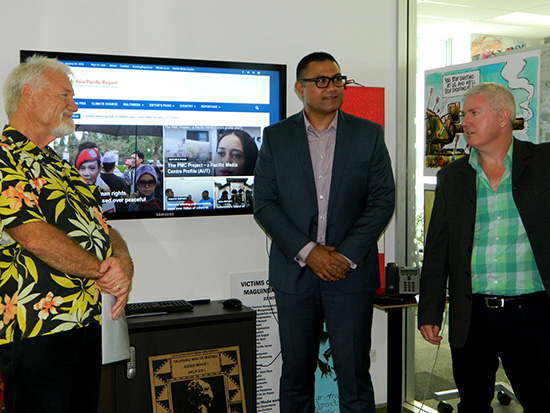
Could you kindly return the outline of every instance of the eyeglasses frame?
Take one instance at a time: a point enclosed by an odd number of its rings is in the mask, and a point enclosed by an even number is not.
[[[314,82],[317,88],[322,88],[320,89],[328,88],[328,85],[329,87],[331,80],[335,87],[345,87],[347,83],[347,76],[339,74],[337,74],[332,77],[324,76],[319,76],[315,78],[298,79],[299,82]],[[325,86],[320,86],[318,85],[318,81],[322,79],[328,79],[327,85]],[[342,82],[341,86],[336,85],[336,78],[341,78]]]

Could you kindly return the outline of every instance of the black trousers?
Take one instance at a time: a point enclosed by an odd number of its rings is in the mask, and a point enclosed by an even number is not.
[[[303,294],[289,294],[275,289],[279,322],[279,331],[283,363],[280,381],[280,413],[313,413],[315,409],[315,372],[319,355],[319,347],[323,321],[325,320],[337,379],[339,396],[339,412],[344,413],[375,413],[374,391],[369,370],[374,291],[349,293],[340,292],[335,284],[319,280],[316,287],[311,288]]]
[[[47,412],[64,413],[75,412],[96,413],[98,406],[100,377],[101,373],[101,330],[98,323],[89,326],[44,336],[27,339],[0,346],[0,372],[5,383],[5,404],[7,413],[20,413]]]
[[[500,359],[515,395],[521,403],[525,413],[544,413],[550,410],[550,300],[544,298],[524,304],[500,308],[488,308],[474,300],[470,329],[467,341],[464,347],[458,348],[451,346],[454,379],[460,394],[460,401],[457,412],[492,412],[491,403],[494,396],[495,379]]]

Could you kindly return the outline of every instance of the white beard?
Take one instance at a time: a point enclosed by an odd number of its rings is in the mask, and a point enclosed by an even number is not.
[[[59,123],[51,132],[52,135],[56,137],[60,137],[72,134],[75,130],[75,126],[74,121],[70,118],[62,118]]]

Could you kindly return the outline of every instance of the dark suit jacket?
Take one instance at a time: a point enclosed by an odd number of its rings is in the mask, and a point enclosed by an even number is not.
[[[394,207],[394,184],[390,160],[383,138],[381,125],[339,111],[327,221],[326,245],[335,246],[336,250],[357,264],[357,269],[351,271],[344,279],[333,284],[346,292],[375,290],[379,285],[379,274],[377,241],[392,216]],[[292,293],[303,293],[317,278],[308,267],[301,267],[294,259],[299,251],[310,241],[316,242],[318,222],[318,213],[315,184],[304,120],[304,116],[301,112],[265,129],[261,148],[256,165],[254,185],[254,214],[258,222],[272,239],[269,268],[271,285],[285,292]]]
[[[418,314],[418,325],[441,325],[446,295],[447,278],[449,282],[449,301],[450,307],[449,318],[449,340],[453,346],[462,347],[466,340],[470,323],[472,305],[471,264],[476,208],[476,172],[468,163],[468,157],[463,157],[439,171],[435,199],[426,240],[424,259],[421,278],[420,299]],[[515,139],[512,164],[513,196],[534,254],[546,291],[550,292],[550,144],[537,145]]]

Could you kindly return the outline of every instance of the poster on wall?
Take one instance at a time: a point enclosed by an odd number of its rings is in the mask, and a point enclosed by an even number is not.
[[[148,357],[153,407],[153,413],[180,413],[201,412],[246,413],[246,408],[239,350],[238,346],[219,348]]]
[[[435,199],[435,185],[431,184],[425,184],[424,195],[424,234],[427,234],[427,230],[429,227],[432,212]]]
[[[257,364],[256,368],[257,386],[257,413],[279,413],[279,381],[282,363],[278,333],[277,311],[274,293],[270,287],[267,272],[251,272],[249,273],[231,274],[231,291],[232,297],[239,298],[245,305],[254,309],[257,315],[256,337],[257,353]],[[320,413],[335,413],[339,412],[338,401],[337,378],[333,365],[331,348],[325,327],[322,334],[318,357],[318,366],[315,372],[315,412]]]
[[[491,58],[502,52],[523,49],[527,47],[527,43],[525,39],[516,38],[483,34],[471,34],[471,60],[479,60]]]
[[[463,96],[466,91],[477,84],[485,82],[496,82],[509,88],[517,102],[516,124],[514,134],[516,138],[534,142],[539,142],[538,122],[540,107],[539,100],[540,50],[518,53],[427,71],[425,77],[425,175],[434,176],[439,169],[469,152],[467,142],[462,133],[461,120],[461,113],[463,106]]]
[[[333,365],[332,352],[325,323],[322,332],[317,364],[317,368],[315,371],[315,413],[339,413],[339,394],[337,386],[337,375]]]
[[[231,296],[239,299],[247,306],[256,311],[256,338],[257,359],[256,367],[257,403],[256,412],[261,413],[274,413],[279,412],[279,379],[281,371],[281,362],[278,332],[277,312],[274,293],[270,287],[267,272],[250,272],[246,273],[231,274]]]
[[[343,101],[340,109],[347,113],[366,119],[370,120],[379,124],[384,128],[385,121],[384,94],[385,89],[380,87],[350,86],[345,88]]]
[[[358,86],[351,86],[345,88],[343,101],[340,109],[345,112],[355,116],[370,120],[381,125],[385,129],[385,89],[380,87]],[[379,262],[381,287],[376,291],[376,295],[384,294],[384,283],[385,257],[384,253],[385,235],[383,234],[380,238],[378,243],[379,253]]]

